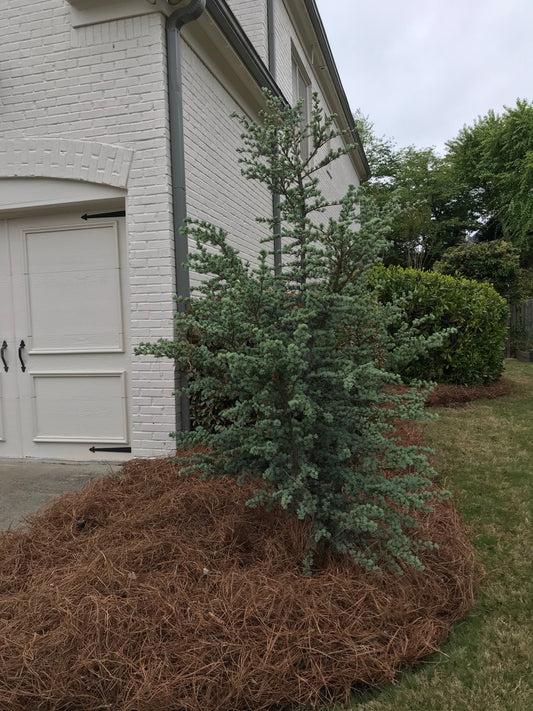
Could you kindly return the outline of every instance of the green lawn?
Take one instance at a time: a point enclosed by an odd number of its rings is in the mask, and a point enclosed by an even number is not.
[[[349,708],[354,711],[533,711],[533,555],[533,539],[531,526],[533,451],[533,364],[507,361],[506,376],[514,385],[512,395],[494,400],[482,400],[454,409],[438,409],[439,420],[424,424],[427,442],[435,451],[435,467],[441,476],[443,485],[454,493],[457,506],[471,530],[473,541],[487,573],[478,592],[477,603],[467,618],[456,625],[440,654],[434,656],[416,670],[406,671],[394,686],[355,699]]]

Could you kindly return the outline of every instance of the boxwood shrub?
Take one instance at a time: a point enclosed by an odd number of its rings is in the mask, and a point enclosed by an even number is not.
[[[502,375],[508,310],[505,300],[489,284],[421,270],[379,266],[374,269],[372,282],[381,303],[397,303],[416,333],[426,336],[436,332],[453,329],[441,344],[428,350],[400,368],[400,374],[407,382],[416,379],[430,380],[442,383],[469,385],[491,383]]]

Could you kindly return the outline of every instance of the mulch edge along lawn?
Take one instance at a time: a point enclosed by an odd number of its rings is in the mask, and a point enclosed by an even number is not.
[[[435,451],[433,463],[439,473],[442,484],[453,492],[456,505],[469,530],[478,561],[484,566],[485,576],[478,587],[475,604],[463,620],[457,623],[442,646],[442,653],[430,656],[423,664],[403,672],[396,681],[373,693],[368,692],[355,696],[350,707],[359,711],[463,711],[530,711],[533,706],[531,643],[533,632],[531,601],[533,597],[533,531],[531,523],[533,441],[531,423],[533,407],[533,364],[508,359],[504,376],[510,393],[496,399],[485,398],[469,403],[438,409],[439,420],[423,424],[424,438]]]

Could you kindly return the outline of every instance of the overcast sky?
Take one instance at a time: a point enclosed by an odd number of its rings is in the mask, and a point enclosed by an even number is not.
[[[517,98],[533,99],[533,0],[377,0],[373,3],[354,0],[316,0],[352,111],[359,108],[370,117],[378,134],[394,138],[399,146],[413,144],[418,147],[434,146],[442,152],[445,141],[455,137],[464,124],[471,125],[478,116],[486,114],[489,108],[501,113],[504,105],[514,106]]]

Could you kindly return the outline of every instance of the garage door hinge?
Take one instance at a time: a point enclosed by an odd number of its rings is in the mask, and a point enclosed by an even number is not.
[[[92,446],[94,447],[89,448],[89,451],[94,452],[92,453],[99,452],[118,452],[131,453],[131,447],[107,447],[99,448]]]
[[[80,218],[86,221],[90,219],[103,218],[120,217],[124,217],[127,213],[123,210],[111,212],[95,214],[90,215],[86,213]]]

